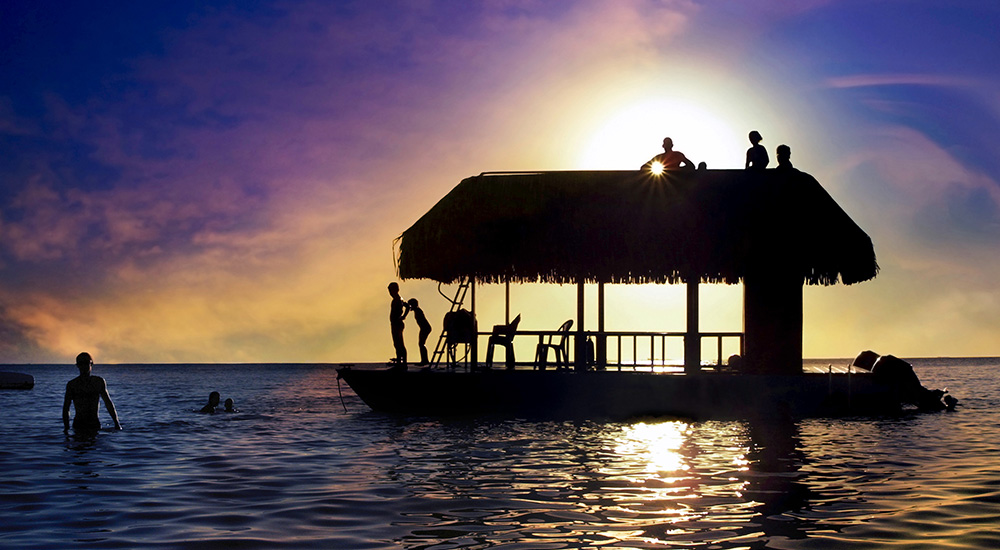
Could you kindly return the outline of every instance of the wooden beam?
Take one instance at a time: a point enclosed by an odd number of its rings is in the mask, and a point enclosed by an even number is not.
[[[478,333],[478,321],[476,311],[476,286],[475,279],[471,277],[470,282],[471,299],[470,302],[471,311],[475,326],[473,330],[474,336],[470,348],[470,352],[471,358],[470,363],[474,368],[478,368]]]
[[[505,324],[509,325],[511,321],[510,320],[510,282],[505,280]]]
[[[584,370],[586,366],[586,359],[584,325],[585,304],[584,283],[578,280],[577,285],[577,333],[575,339],[575,366],[578,371]]]
[[[687,296],[686,304],[687,314],[687,328],[684,340],[684,368],[686,373],[696,373],[700,370],[701,356],[701,347],[699,325],[699,279],[695,276],[688,279],[686,284]]]
[[[598,285],[598,332],[596,346],[596,366],[598,370],[605,370],[607,362],[607,339],[605,333],[605,306],[604,283],[600,282]]]

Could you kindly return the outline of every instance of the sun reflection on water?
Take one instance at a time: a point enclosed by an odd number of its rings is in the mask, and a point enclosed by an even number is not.
[[[610,537],[623,537],[653,545],[687,539],[691,543],[718,542],[736,536],[747,536],[746,532],[717,531],[714,526],[719,522],[748,522],[753,515],[752,502],[743,499],[739,494],[745,485],[744,472],[749,469],[747,436],[741,425],[733,423],[692,423],[681,421],[649,421],[624,425],[613,442],[613,461],[606,463],[601,473],[605,475],[606,496],[613,496],[614,505],[602,512],[623,527],[640,528],[627,534],[622,531],[604,533]]]
[[[689,427],[686,422],[675,421],[656,423],[639,423],[627,426],[623,432],[615,450],[618,455],[631,460],[637,464],[646,463],[645,471],[651,475],[661,476],[665,473],[675,474],[688,470],[680,451]]]

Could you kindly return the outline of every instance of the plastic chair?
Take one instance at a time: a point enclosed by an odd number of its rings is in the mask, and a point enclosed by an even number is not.
[[[560,370],[564,368],[568,367],[569,349],[569,331],[573,324],[573,320],[568,320],[559,327],[556,334],[559,336],[558,343],[553,343],[553,339],[556,335],[550,334],[540,339],[536,349],[535,366],[540,370],[544,370],[547,364],[548,350],[550,349],[554,350],[556,367]]]
[[[513,370],[515,365],[515,356],[512,341],[516,333],[517,327],[521,318],[519,313],[509,325],[495,325],[491,335],[488,340],[488,345],[486,361],[486,369],[492,368],[493,362],[494,346],[503,346],[505,350],[506,369]]]

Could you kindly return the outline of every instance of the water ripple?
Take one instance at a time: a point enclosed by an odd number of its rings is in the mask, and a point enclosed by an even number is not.
[[[947,386],[964,400],[957,413],[880,418],[819,419],[785,423],[687,422],[653,419],[621,423],[400,419],[371,413],[344,387],[346,414],[339,401],[334,370],[321,366],[101,366],[127,430],[82,440],[62,435],[59,417],[66,369],[34,367],[35,390],[0,393],[0,408],[5,414],[0,452],[0,546],[7,548],[347,548],[351,549],[742,548],[998,548],[1000,540],[993,527],[1000,512],[1000,440],[996,415],[1000,385],[990,374],[998,364],[959,367],[926,365],[920,372],[927,386]],[[239,414],[194,414],[212,389],[236,398]]]

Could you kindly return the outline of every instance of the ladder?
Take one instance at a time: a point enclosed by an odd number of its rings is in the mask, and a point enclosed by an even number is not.
[[[438,291],[447,299],[451,302],[449,313],[457,311],[461,308],[468,291],[471,285],[471,280],[467,279],[462,279],[459,284],[454,299],[449,298],[442,292],[439,285]],[[432,367],[439,365],[446,353],[448,348],[446,327],[442,326],[441,332],[430,362]]]

